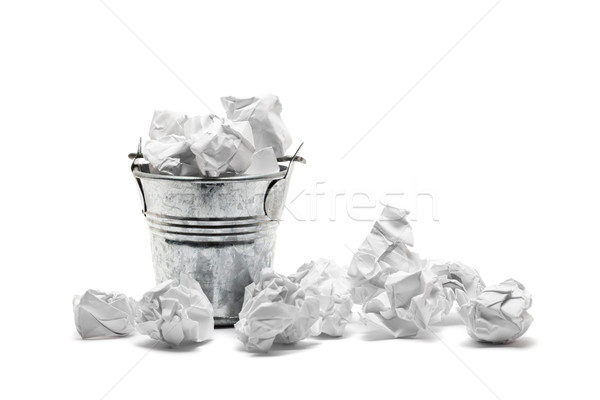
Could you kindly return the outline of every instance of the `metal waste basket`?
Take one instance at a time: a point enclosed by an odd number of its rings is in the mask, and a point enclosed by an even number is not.
[[[138,148],[138,153],[129,155],[134,159],[131,169],[141,194],[142,210],[149,227],[152,258],[157,284],[171,278],[178,279],[180,272],[185,272],[197,280],[213,305],[215,318],[215,326],[230,326],[236,322],[243,303],[245,286],[259,279],[260,270],[272,266],[276,239],[276,232],[283,210],[293,168],[294,161],[306,162],[297,153],[293,156],[281,158],[280,162],[290,162],[286,165],[280,165],[280,171],[271,175],[255,176],[238,175],[212,178],[158,175],[149,172],[149,164],[142,159]]]

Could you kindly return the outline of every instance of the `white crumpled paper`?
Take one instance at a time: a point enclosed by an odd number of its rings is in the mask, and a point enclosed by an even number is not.
[[[384,291],[384,285],[388,276],[399,271],[411,272],[422,269],[422,262],[417,253],[411,252],[408,247],[413,245],[413,236],[412,229],[406,218],[409,213],[405,210],[401,210],[390,206],[386,206],[370,232],[355,254],[350,264],[348,272],[353,282],[353,298],[356,304],[360,304],[375,297]]]
[[[407,220],[408,211],[386,206],[367,237],[354,256],[350,265],[348,273],[353,281],[353,297],[355,302],[362,305],[361,319],[365,322],[370,322],[386,330],[395,337],[407,337],[416,335],[419,328],[426,329],[430,323],[438,322],[451,308],[451,302],[446,298],[440,278],[429,271],[423,270],[423,262],[417,254],[411,251],[408,247],[413,245],[413,236],[411,227]]]
[[[277,96],[269,95],[260,98],[238,99],[234,97],[223,97],[221,101],[226,110],[227,118],[221,118],[215,115],[199,115],[191,118],[184,114],[168,111],[155,111],[149,132],[150,140],[146,142],[143,151],[144,158],[150,163],[150,172],[174,176],[202,176],[214,178],[227,174],[265,175],[279,172],[278,157],[282,157],[291,143],[291,136],[281,118],[281,104]]]
[[[452,302],[447,298],[440,279],[429,271],[425,270],[419,270],[411,272],[398,271],[388,276],[384,284],[384,289],[371,298],[367,298],[363,304],[361,319],[365,322],[373,323],[387,331],[395,337],[410,337],[416,335],[420,329],[426,329],[432,324],[440,322],[442,317],[451,310]]]
[[[200,287],[199,283],[185,273],[181,273],[179,283],[174,280],[165,281],[143,295],[136,313],[136,328],[141,333],[172,346],[201,342],[212,338],[214,329],[213,307]]]
[[[461,307],[460,313],[466,325],[468,334],[473,338],[480,341],[494,343],[510,343],[525,333],[533,321],[533,317],[526,311],[531,307],[532,301],[531,295],[520,282],[513,279],[509,279],[499,284],[486,287],[475,299]]]
[[[163,110],[156,110],[154,113],[149,132],[150,140],[157,140],[164,137],[171,136],[183,136],[183,128],[188,118],[186,114]]]
[[[273,343],[295,343],[309,336],[311,332],[311,328],[319,318],[319,301],[313,297],[307,297],[304,291],[300,286],[284,276],[276,273],[270,268],[262,269],[259,281],[246,286],[243,306],[239,316],[239,321],[234,325],[238,337],[248,351],[266,352],[272,347]]]
[[[363,304],[362,310],[360,314],[361,321],[374,325],[387,332],[396,338],[405,337],[410,337],[414,336],[418,333],[419,329],[415,323],[409,320],[402,319],[397,316],[396,311],[392,308],[388,294],[384,291],[373,297]]]
[[[271,147],[267,147],[257,151],[253,154],[251,163],[249,168],[245,171],[245,175],[264,175],[273,174],[279,172],[280,168],[277,159],[273,150]]]
[[[451,310],[452,303],[447,297],[442,285],[441,279],[427,270],[418,270],[411,272],[399,271],[389,276],[385,282],[385,290],[390,302],[391,307],[396,310],[396,315],[401,319],[414,322],[420,329],[427,329],[429,325],[441,321],[442,316],[447,314]]]
[[[189,143],[182,136],[166,136],[156,140],[148,141],[145,145],[143,150],[145,158],[150,162],[150,172],[173,176],[199,176],[199,171],[195,159],[195,155],[191,152]]]
[[[134,315],[136,304],[132,298],[128,297],[122,293],[114,292],[107,293],[96,290],[88,290],[81,296],[75,296],[73,300],[73,305],[74,317],[76,328],[83,339],[120,336],[124,336],[134,331]]]
[[[204,126],[200,123],[196,123],[193,129],[185,132],[191,141],[191,151],[195,156],[197,165],[201,175],[209,177],[218,177],[225,173],[234,173],[239,174],[245,172],[250,166],[255,149],[253,139],[251,125],[247,122],[233,122],[226,119],[224,121],[215,116],[208,125]],[[192,118],[188,123],[196,121]]]
[[[149,163],[151,172],[165,175],[178,176],[199,176],[199,171],[196,164],[195,157],[190,148],[190,142],[184,135],[184,126],[189,122],[189,118],[184,114],[168,111],[155,111],[149,133],[151,140],[147,141],[144,147],[143,152],[144,157]]]
[[[335,337],[343,335],[346,325],[352,318],[352,308],[353,304],[350,293],[351,286],[345,269],[337,265],[333,260],[319,259],[302,265],[295,274],[291,275],[290,279],[301,286],[307,297],[316,297],[319,301],[320,312],[319,318],[312,328],[312,335],[316,336],[322,333]]]
[[[413,245],[412,231],[407,219],[408,211],[386,206],[369,234],[353,258],[348,271],[353,283],[353,299],[358,304],[362,304],[361,320],[378,326],[396,337],[415,336],[419,330],[441,321],[442,317],[450,312],[455,302],[471,336],[479,340],[497,343],[511,342],[527,330],[533,319],[526,311],[531,306],[531,296],[520,283],[510,279],[499,285],[486,288],[480,275],[475,269],[461,263],[422,260],[408,248]]]
[[[460,262],[439,262],[428,260],[424,268],[427,270],[440,277],[447,297],[452,302],[456,301],[459,306],[461,306],[476,298],[485,287],[485,285],[478,271]]]
[[[227,117],[233,121],[248,121],[252,127],[255,147],[259,149],[267,147],[272,147],[275,153],[276,157],[282,157],[291,144],[292,138],[280,115],[282,110],[282,107],[278,97],[272,94],[261,97],[239,98],[231,96],[221,98],[222,105],[225,108]]]
[[[236,122],[220,118],[214,115],[200,115],[190,118],[182,114],[165,111],[156,111],[151,125],[150,134],[151,139],[145,144],[143,154],[150,164],[151,172],[175,176],[196,176],[217,177],[225,173],[234,173],[239,174],[245,172],[251,165],[255,151],[252,130],[249,122],[244,121]]]

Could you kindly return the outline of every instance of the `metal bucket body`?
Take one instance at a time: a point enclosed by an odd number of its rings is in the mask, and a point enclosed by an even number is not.
[[[243,303],[245,286],[259,279],[260,269],[272,266],[276,237],[276,231],[283,209],[293,163],[288,167],[280,166],[280,173],[263,176],[247,176],[216,178],[175,177],[148,173],[148,165],[134,162],[133,173],[139,186],[143,204],[143,211],[149,226],[152,257],[157,284],[171,278],[178,279],[181,271],[197,279],[213,306],[215,314],[215,325],[231,325],[236,322]]]

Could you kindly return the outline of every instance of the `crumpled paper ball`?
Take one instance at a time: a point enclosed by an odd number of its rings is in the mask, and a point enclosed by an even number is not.
[[[165,136],[155,140],[147,141],[143,150],[144,158],[150,163],[150,172],[173,176],[199,176],[199,170],[196,163],[196,158],[190,147],[190,143],[182,136],[174,136]]]
[[[353,287],[352,291],[353,299],[356,304],[362,304],[383,292],[386,279],[392,274],[399,271],[411,272],[422,269],[422,262],[418,254],[411,251],[408,247],[413,245],[413,236],[412,229],[407,220],[408,211],[389,206],[385,206],[381,215],[353,257],[348,270],[348,274],[352,280]]]
[[[156,140],[168,136],[183,136],[183,127],[188,119],[187,114],[163,110],[158,110],[154,112],[149,131],[150,140]]]
[[[213,117],[211,123],[204,127],[202,123],[197,123],[192,131],[185,134],[192,138],[191,150],[195,157],[197,166],[202,176],[217,177],[225,173],[243,173],[250,167],[255,149],[251,126],[247,121],[235,122],[226,119],[222,120],[217,117]]]
[[[439,277],[426,270],[418,270],[413,272],[399,271],[389,276],[384,284],[385,290],[374,297],[367,300],[363,305],[360,315],[363,322],[371,323],[385,330],[395,337],[411,337],[416,335],[420,329],[427,329],[430,325],[441,321],[442,316],[446,315],[451,310],[452,302],[447,297]]]
[[[107,293],[97,290],[88,290],[81,296],[75,296],[73,300],[73,305],[74,317],[76,328],[83,339],[107,337],[124,336],[130,334],[134,329],[134,315],[136,306],[136,302],[122,293],[116,292]]]
[[[420,329],[427,329],[428,325],[439,321],[451,308],[452,302],[447,298],[440,278],[431,272],[423,270],[424,263],[417,253],[412,252],[408,247],[413,245],[413,236],[412,229],[407,219],[408,211],[389,206],[386,206],[370,232],[352,259],[348,272],[353,284],[353,298],[356,304],[362,304],[361,321],[375,324],[387,331],[395,337],[408,337],[416,335]]]
[[[249,167],[244,173],[246,175],[265,175],[274,174],[280,172],[280,167],[274,152],[271,147],[266,147],[255,152],[252,157],[251,163]]]
[[[345,269],[337,265],[333,260],[319,259],[302,265],[295,274],[291,275],[290,279],[301,286],[307,296],[316,297],[319,301],[320,314],[319,318],[312,328],[312,335],[316,336],[322,333],[335,337],[342,336],[347,324],[352,318],[352,308],[353,304],[350,293],[351,286]]]
[[[429,325],[441,321],[442,316],[448,314],[453,303],[446,296],[441,280],[435,275],[427,270],[419,270],[412,272],[399,271],[389,276],[385,283],[385,289],[389,299],[391,307],[396,311],[396,315],[401,319],[413,322],[419,329],[427,329]]]
[[[199,283],[185,273],[181,273],[179,283],[174,280],[168,280],[158,285],[143,295],[136,313],[136,328],[141,333],[172,346],[183,344],[198,343],[212,338],[214,330],[213,307],[203,292]]]
[[[256,149],[261,149],[267,147],[272,147],[277,157],[282,157],[291,144],[292,140],[291,135],[280,116],[282,110],[282,106],[277,96],[269,94],[262,97],[238,98],[231,96],[221,98],[221,102],[226,112],[227,117],[233,121],[247,121],[251,124]]]
[[[284,276],[276,273],[270,268],[266,268],[261,271],[259,282],[250,284],[246,287],[244,301],[239,317],[239,321],[234,325],[238,338],[248,351],[267,352],[272,346],[274,342],[281,343],[295,343],[309,336],[311,327],[319,319],[319,301],[313,297],[307,297],[304,291],[300,286]]]
[[[183,114],[166,111],[156,111],[154,115],[150,130],[150,139],[144,146],[143,155],[150,165],[150,172],[174,176],[194,176],[217,177],[225,173],[232,173],[239,174],[245,172],[251,166],[255,149],[251,125],[246,121],[236,122],[220,118],[215,115],[200,115],[190,118]],[[268,151],[260,154],[268,156]],[[256,171],[263,165],[257,165]]]
[[[365,302],[359,315],[362,322],[366,324],[372,324],[387,332],[396,338],[402,338],[415,336],[419,330],[416,324],[412,321],[404,319],[398,317],[396,311],[392,306],[389,298],[387,292],[381,292],[376,296]]]
[[[479,341],[499,344],[510,343],[525,333],[533,321],[533,317],[526,311],[531,307],[532,301],[531,295],[520,282],[513,279],[509,279],[499,284],[486,287],[476,298],[461,308],[460,313],[466,325],[468,334],[473,338]]]
[[[282,106],[277,97],[271,94],[263,97],[255,97],[244,99],[232,97],[222,97],[221,101],[226,111],[227,118],[221,118],[214,114],[189,117],[182,113],[167,111],[155,111],[149,131],[150,140],[144,145],[143,155],[150,165],[150,172],[174,176],[199,176],[216,178],[224,174],[268,175],[281,171],[276,158],[282,157],[291,144],[292,138],[281,117]]]
[[[456,301],[459,306],[462,306],[478,296],[485,287],[483,280],[477,270],[459,262],[445,262],[427,261],[425,269],[440,277],[447,297],[452,302]]]
[[[145,143],[143,151],[143,155],[150,165],[150,172],[164,175],[177,176],[199,176],[199,171],[196,164],[195,157],[190,148],[191,142],[185,138],[184,126],[190,121],[187,115],[175,112],[167,111],[155,111],[149,132],[150,140]]]

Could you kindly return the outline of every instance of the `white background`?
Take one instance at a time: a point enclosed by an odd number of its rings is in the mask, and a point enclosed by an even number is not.
[[[5,2],[0,7],[0,89],[2,137],[2,344],[2,397],[118,399],[251,398],[459,398],[464,399],[597,398],[598,322],[599,159],[598,150],[600,91],[600,12],[597,1],[501,1],[490,11],[495,1],[313,2],[206,2],[106,1],[123,23],[101,1]],[[394,340],[355,321],[342,339],[313,338],[292,347],[278,347],[266,357],[245,353],[231,330],[219,330],[213,341],[181,352],[158,347],[140,334],[125,339],[82,341],[72,323],[71,297],[90,288],[122,291],[137,298],[154,284],[147,230],[126,154],[135,150],[138,137],[145,137],[154,108],[203,113],[208,110],[157,57],[212,109],[221,114],[220,95],[248,96],[269,92],[279,95],[284,107],[283,116],[309,163],[295,168],[288,209],[280,228],[275,269],[289,274],[310,258],[328,257],[347,264],[382,207],[345,210],[355,191],[367,194],[353,200],[366,207],[388,193],[405,193],[398,199],[405,208],[419,208],[414,225],[417,252],[426,257],[460,260],[478,269],[489,285],[514,276],[533,292],[535,321],[527,334],[512,345],[487,347],[474,343],[453,317],[435,331],[438,337],[425,334],[410,340]],[[342,156],[385,115],[383,119],[342,160]]]

